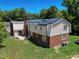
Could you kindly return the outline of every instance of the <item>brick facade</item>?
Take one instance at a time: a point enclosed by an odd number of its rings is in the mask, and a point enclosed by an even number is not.
[[[47,40],[49,40],[49,45],[50,49],[52,47],[59,47],[63,44],[68,43],[68,34],[64,34],[60,35],[51,37]],[[67,39],[62,40],[62,35],[67,35]]]
[[[46,37],[46,42],[43,43],[46,43],[47,47],[51,48],[54,47],[59,47],[63,44],[68,42],[68,34],[63,34],[61,35],[49,37]],[[43,42],[42,35],[36,33],[32,33],[33,36],[31,37],[34,38],[36,41]],[[62,39],[62,35],[67,35],[67,39],[63,40]]]

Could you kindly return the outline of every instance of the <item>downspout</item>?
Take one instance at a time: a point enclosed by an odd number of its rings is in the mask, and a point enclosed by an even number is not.
[[[30,23],[28,21],[28,38],[30,38]]]
[[[47,30],[47,24],[46,27],[46,36],[47,46],[48,48],[48,41]]]
[[[28,36],[28,24],[26,23],[27,21],[26,22],[27,16],[28,15],[24,15],[24,25],[23,34],[24,36]]]
[[[24,15],[24,27],[23,32],[23,36],[26,36],[26,20]]]

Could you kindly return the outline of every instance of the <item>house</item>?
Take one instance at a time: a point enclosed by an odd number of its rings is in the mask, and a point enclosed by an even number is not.
[[[71,22],[70,24],[67,20],[60,18],[62,19],[58,18],[54,18],[50,19],[43,19],[29,20],[25,22],[26,21],[12,21],[13,25],[14,36],[18,37],[18,35],[24,35],[24,33],[26,33],[25,37],[26,35],[29,39],[30,38],[35,41],[41,44],[43,44],[47,46],[48,47],[52,48],[53,46],[53,48],[58,47],[62,47],[60,46],[68,44],[68,37],[70,32],[71,34]],[[10,26],[10,22],[6,23],[8,24],[7,26],[7,30],[9,33],[11,29]]]
[[[33,39],[34,40],[41,43],[42,42],[46,44],[47,46],[51,48],[52,47],[57,48],[55,47],[60,47],[60,46],[68,44],[68,37],[70,32],[71,34],[71,22],[70,24],[67,20],[58,18],[54,18],[50,19],[40,19],[34,20],[30,20],[28,24],[28,34],[29,32],[28,37]]]
[[[16,37],[20,37],[24,36],[24,21],[13,21],[9,22],[5,22],[6,28],[8,32],[8,33],[12,34],[12,29],[13,31],[13,35],[12,36]],[[12,27],[13,25],[13,29]],[[12,25],[12,26],[11,27],[11,25]]]

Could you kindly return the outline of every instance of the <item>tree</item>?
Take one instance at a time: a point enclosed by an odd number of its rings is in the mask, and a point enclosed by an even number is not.
[[[27,17],[30,19],[39,19],[40,17],[40,15],[36,13],[27,13]]]
[[[64,0],[63,3],[64,6],[68,8],[67,9],[70,15],[71,14],[73,15],[71,16],[75,16],[79,15],[79,0]]]
[[[24,16],[22,16],[26,14],[26,13],[25,9],[21,7],[22,8],[16,9],[15,10],[15,14],[17,18],[16,20],[23,20]]]
[[[7,11],[5,11],[6,16],[10,18],[15,21],[19,21],[23,20],[23,15],[27,13],[26,12],[24,8],[15,8],[15,9]]]
[[[73,34],[79,35],[79,0],[63,0],[63,4],[67,9],[69,16],[70,17],[66,20],[69,20],[72,24],[72,33],[73,31],[72,35]]]
[[[52,6],[48,9],[46,17],[49,18],[55,18],[58,11],[58,8],[56,6]]]
[[[57,12],[56,15],[57,18],[65,18],[65,17],[67,13],[63,10],[61,10]]]
[[[40,12],[40,18],[44,19],[48,18],[46,17],[48,10],[46,9],[42,9]]]
[[[3,39],[7,37],[7,33],[5,27],[5,26],[2,20],[1,19],[3,18],[0,18],[0,45],[1,43],[3,40]]]
[[[2,10],[0,10],[0,19],[1,17],[0,21],[2,19],[4,21],[5,21],[5,17],[4,19],[5,15],[5,12]]]

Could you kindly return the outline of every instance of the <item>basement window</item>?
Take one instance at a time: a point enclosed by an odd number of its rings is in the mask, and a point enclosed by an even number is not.
[[[62,35],[62,40],[66,40],[67,39],[67,35],[65,34]]]

